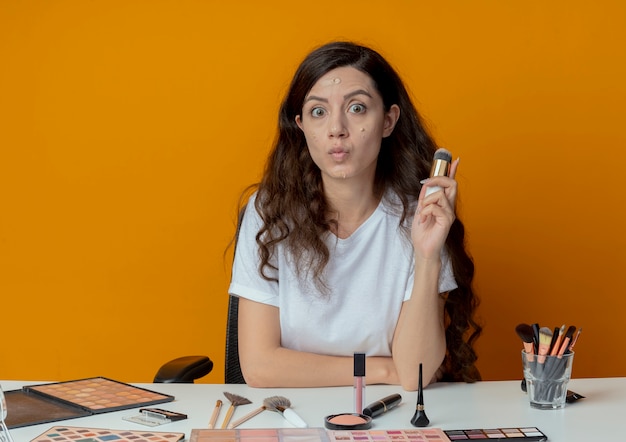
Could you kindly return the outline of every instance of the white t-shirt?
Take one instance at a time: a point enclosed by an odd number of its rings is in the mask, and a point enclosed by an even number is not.
[[[320,294],[310,278],[297,279],[292,260],[281,243],[277,249],[277,272],[268,273],[277,278],[278,282],[265,280],[259,273],[259,255],[255,237],[262,223],[255,209],[253,196],[249,201],[239,234],[229,294],[278,307],[280,312],[281,345],[286,348],[313,353],[344,356],[351,356],[356,352],[362,352],[370,356],[391,356],[392,339],[403,301],[410,299],[413,284],[414,268],[414,257],[410,239],[400,228],[398,216],[387,210],[383,199],[373,214],[348,238],[342,240],[329,232],[324,240],[330,251],[330,259],[325,270],[327,284],[330,289],[328,295]],[[440,294],[457,287],[449,260],[444,253],[439,281]]]

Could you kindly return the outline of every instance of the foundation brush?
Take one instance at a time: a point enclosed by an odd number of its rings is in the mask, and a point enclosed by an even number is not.
[[[308,426],[306,422],[294,411],[290,408],[291,404],[290,400],[285,397],[279,396],[272,396],[264,399],[263,404],[267,410],[279,412],[286,420],[296,427],[301,428],[307,428]]]
[[[231,419],[236,407],[240,405],[244,405],[252,403],[251,401],[244,397],[234,394],[228,392],[224,392],[225,397],[230,401],[230,407],[229,407],[223,422],[221,429],[226,429]]]

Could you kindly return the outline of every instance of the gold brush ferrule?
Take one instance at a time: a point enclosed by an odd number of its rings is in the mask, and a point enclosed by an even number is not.
[[[450,167],[450,163],[444,160],[436,159],[432,165],[430,176],[432,177],[441,176],[449,176]]]

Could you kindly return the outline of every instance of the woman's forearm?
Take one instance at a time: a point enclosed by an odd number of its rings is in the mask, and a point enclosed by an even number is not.
[[[274,350],[270,355],[261,357],[251,357],[248,362],[246,355],[242,355],[242,371],[249,386],[261,388],[284,387],[288,388],[307,387],[349,386],[354,382],[352,357],[329,356],[296,351],[280,347]],[[366,361],[366,384],[399,384],[392,358],[386,357],[368,357]]]
[[[431,261],[427,260],[416,262],[414,284],[411,299],[404,302],[394,336],[392,348],[393,358],[399,378],[399,382],[405,390],[412,391],[418,388],[419,363],[423,363],[423,380],[425,386],[433,379],[445,356],[446,346],[443,310],[444,300],[439,296],[438,289],[439,274],[441,267],[441,263],[439,259]]]
[[[341,357],[302,352],[281,347],[279,312],[277,308],[240,298],[238,328],[240,362],[243,375],[248,384],[255,387],[308,387],[345,386],[353,384],[353,358],[348,356]],[[398,384],[399,380],[392,357],[368,357],[366,361],[366,382],[372,384],[382,383]]]

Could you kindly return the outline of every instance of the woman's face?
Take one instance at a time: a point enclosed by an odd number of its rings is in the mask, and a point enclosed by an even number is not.
[[[302,114],[296,117],[296,123],[304,133],[309,151],[313,160],[320,169],[324,180],[359,178],[373,180],[382,138],[391,135],[400,112],[399,107],[394,104],[389,111],[385,112],[382,98],[368,75],[352,67],[341,67],[328,72],[316,82],[305,98],[302,109]]]

